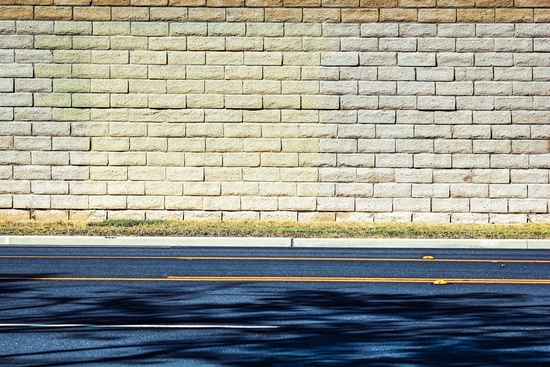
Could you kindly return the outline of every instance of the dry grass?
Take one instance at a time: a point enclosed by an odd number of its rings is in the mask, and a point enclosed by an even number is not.
[[[406,223],[350,223],[316,222],[309,223],[253,221],[247,222],[225,221],[150,221],[116,220],[112,221],[85,223],[61,222],[52,223],[31,221],[21,222],[0,221],[0,235],[31,236],[43,235],[54,236],[145,236],[164,237],[168,236],[183,237],[283,237],[306,238],[370,238],[477,239],[550,239],[550,223],[540,224],[489,225],[459,224],[434,225]]]

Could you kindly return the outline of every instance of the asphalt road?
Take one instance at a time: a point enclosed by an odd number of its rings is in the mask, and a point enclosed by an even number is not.
[[[550,250],[495,250],[352,249],[288,248],[284,249],[236,248],[133,248],[1,247],[0,255],[0,366],[146,365],[189,366],[539,366],[550,365]]]

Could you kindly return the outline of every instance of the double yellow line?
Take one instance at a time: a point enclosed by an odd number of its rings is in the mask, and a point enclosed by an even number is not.
[[[324,277],[308,276],[294,277],[290,276],[286,277],[268,276],[171,276],[164,278],[113,277],[15,277],[0,277],[0,281],[109,281],[126,282],[130,281],[141,282],[236,282],[304,282],[327,283],[421,283],[444,284],[523,284],[550,285],[550,279],[508,279],[462,278],[391,278],[349,277]]]
[[[169,281],[190,282],[288,282],[347,283],[421,283],[446,284],[533,284],[546,285],[550,284],[550,279],[496,279],[474,278],[403,278],[381,277],[341,277],[293,276],[171,276],[164,278],[112,277],[23,277],[1,277],[0,280],[39,281],[134,281],[163,282]],[[165,260],[208,261],[339,261],[370,262],[431,262],[464,263],[540,263],[545,264],[550,262],[546,259],[439,259],[428,256],[421,258],[371,258],[349,257],[255,257],[229,256],[78,256],[74,255],[64,256],[25,256],[9,255],[0,257],[0,259],[128,259]]]
[[[466,263],[550,263],[549,259],[447,259],[443,258],[441,259],[429,257],[423,258],[365,258],[343,257],[251,257],[229,256],[75,256],[45,256],[35,255],[29,256],[7,255],[5,256],[0,256],[0,259],[101,259],[127,259],[150,260],[177,260],[200,261],[338,261],[371,262],[443,262]]]

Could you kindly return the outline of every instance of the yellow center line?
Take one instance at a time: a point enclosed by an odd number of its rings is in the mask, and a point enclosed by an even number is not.
[[[358,261],[371,262],[375,261],[388,262],[445,262],[468,263],[550,263],[550,260],[542,259],[452,259],[444,258],[440,259],[436,258],[425,259],[419,258],[366,258],[344,257],[259,257],[219,256],[44,256],[6,255],[0,257],[0,259],[101,259],[128,259],[173,260],[186,260],[191,261],[195,260],[202,261]]]
[[[309,276],[294,277],[290,276],[286,277],[270,276],[170,276],[166,278],[137,278],[133,277],[129,278],[97,277],[84,277],[80,278],[76,277],[0,277],[0,280],[37,281],[150,281],[169,281],[192,282],[332,282],[355,283],[433,283],[443,281],[448,284],[527,284],[550,285],[550,279],[506,279],[462,278],[381,278],[359,277],[321,277]]]

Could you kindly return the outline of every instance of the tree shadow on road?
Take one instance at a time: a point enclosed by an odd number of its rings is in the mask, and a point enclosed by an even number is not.
[[[110,288],[76,282],[40,282],[5,280],[0,283],[0,324],[84,324],[80,326],[59,329],[28,327],[1,327],[0,346],[22,337],[27,341],[26,347],[5,348],[0,353],[0,364],[53,366],[72,365],[128,365],[133,364],[170,365],[281,366],[505,366],[550,365],[550,299],[546,288],[537,296],[519,293],[501,294],[492,290],[452,294],[446,291],[435,291],[425,284],[427,291],[417,294],[395,293],[389,287],[385,289],[343,285],[337,283],[324,285],[269,283],[162,283],[124,282]],[[134,329],[120,325],[185,325],[194,327],[185,329],[153,328]]]

